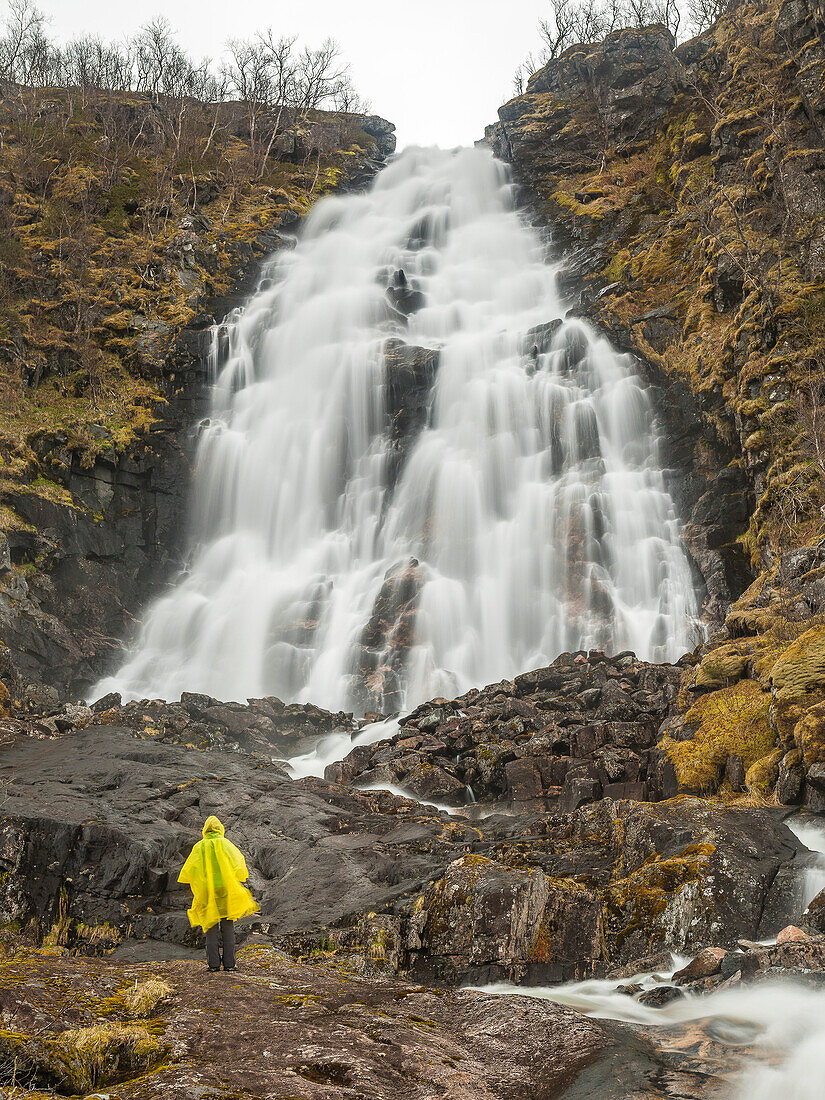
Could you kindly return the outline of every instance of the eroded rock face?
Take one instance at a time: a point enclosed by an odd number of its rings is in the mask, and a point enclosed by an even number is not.
[[[420,594],[424,578],[423,571],[417,559],[412,558],[387,571],[376,599],[370,619],[360,635],[353,659],[355,668],[352,678],[354,698],[363,713],[398,713],[403,703],[404,668],[415,638],[415,621]]]
[[[87,469],[78,456],[62,450],[58,437],[42,440],[43,457],[68,492],[66,501],[47,499],[24,490],[4,493],[4,500],[37,532],[24,542],[16,532],[0,537],[0,571],[0,635],[25,677],[58,686],[67,694],[81,695],[99,676],[132,627],[134,612],[181,563],[194,442],[191,427],[206,408],[206,364],[181,373],[182,389],[171,393],[161,425],[126,455],[118,455],[113,448]]]
[[[471,799],[524,810],[573,810],[603,796],[641,800],[667,798],[678,791],[673,773],[662,753],[655,749],[661,724],[669,717],[685,665],[648,665],[627,653],[610,659],[600,652],[561,655],[552,665],[453,699],[424,704],[402,720],[399,733],[388,741],[357,751],[327,769],[327,779],[366,785],[389,781],[421,796],[458,807]]]
[[[394,484],[419,434],[428,422],[432,391],[440,360],[440,351],[408,344],[397,338],[387,339],[384,349],[387,412],[390,419],[390,437],[392,448],[388,481],[390,487]]]

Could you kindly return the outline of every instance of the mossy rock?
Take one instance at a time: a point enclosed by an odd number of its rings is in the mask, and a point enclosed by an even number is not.
[[[0,717],[11,717],[13,713],[13,706],[11,693],[4,682],[0,680]]]
[[[769,722],[770,697],[755,681],[744,680],[700,697],[687,712],[686,721],[695,731],[692,740],[677,742],[666,736],[658,746],[665,750],[673,764],[680,788],[696,792],[714,792],[720,784],[726,761],[730,755],[740,756],[746,769],[775,748],[775,738]]]
[[[699,881],[706,875],[710,860],[715,850],[713,844],[689,845],[678,855],[663,859],[653,856],[643,865],[626,878],[609,884],[603,893],[603,925],[605,930],[607,954],[608,959],[619,958],[626,940],[634,943],[634,950],[657,946],[667,941],[671,907],[680,906],[684,889]]]
[[[811,707],[825,698],[825,626],[816,626],[807,631],[789,645],[773,666],[770,678],[773,696],[771,711],[772,724],[783,743],[789,744],[797,724]]]
[[[742,643],[730,643],[714,650],[705,656],[698,669],[693,686],[698,689],[716,690],[730,685],[747,675],[750,663],[750,653],[742,651]]]
[[[794,741],[806,767],[818,763],[825,762],[825,702],[821,702],[807,709],[794,728]]]
[[[774,665],[771,678],[777,696],[796,696],[817,691],[825,693],[825,626],[818,625],[808,630],[792,643]]]
[[[784,755],[784,750],[779,748],[765,755],[750,766],[747,771],[745,780],[748,791],[752,794],[762,797],[766,797],[774,790],[779,774],[779,767]]]

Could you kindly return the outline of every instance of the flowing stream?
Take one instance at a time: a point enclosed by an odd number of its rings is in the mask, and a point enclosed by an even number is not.
[[[813,863],[803,871],[800,911],[804,911],[815,897],[825,889],[825,831],[819,818],[809,818],[801,815],[787,820],[786,824],[800,842],[808,848],[815,856]]]
[[[296,247],[273,258],[256,293],[227,329],[215,330],[213,406],[200,435],[188,568],[169,592],[149,608],[122,668],[97,687],[97,695],[116,689],[127,698],[178,698],[182,691],[201,691],[227,700],[270,695],[331,708],[393,712],[546,664],[563,651],[577,649],[633,650],[647,660],[674,660],[694,644],[697,607],[692,577],[659,458],[657,431],[648,395],[629,360],[579,320],[560,321],[565,312],[543,241],[518,212],[507,170],[486,151],[412,149],[390,162],[367,193],[324,199],[309,215]],[[438,352],[437,367],[424,396],[425,424],[399,447],[387,340]]]
[[[562,1004],[597,1018],[622,1021],[671,1033],[699,1023],[703,1035],[724,1050],[733,1050],[732,1066],[740,1071],[732,1076],[730,1087],[719,1094],[737,1100],[822,1100],[825,1088],[825,991],[788,981],[773,981],[675,1000],[661,1007],[647,1007],[617,989],[618,982],[595,979],[558,986],[530,988],[503,983],[482,987],[486,993],[529,995]],[[648,988],[669,978],[670,974],[643,974],[624,979],[622,984],[640,984]],[[688,960],[673,961],[676,967]]]

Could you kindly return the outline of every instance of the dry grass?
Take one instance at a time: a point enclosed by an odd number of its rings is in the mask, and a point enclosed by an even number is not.
[[[140,1071],[147,1068],[159,1059],[162,1049],[160,1041],[145,1028],[138,1026],[113,1023],[105,1023],[63,1032],[57,1038],[57,1043],[65,1056],[82,1070],[74,1069],[75,1081],[69,1080],[70,1085],[80,1084],[84,1081],[94,1087],[108,1083],[125,1073]]]
[[[134,988],[123,995],[123,1004],[129,1017],[136,1019],[144,1019],[150,1016],[158,1006],[172,991],[172,987],[162,979],[151,978],[143,982],[135,984]]]

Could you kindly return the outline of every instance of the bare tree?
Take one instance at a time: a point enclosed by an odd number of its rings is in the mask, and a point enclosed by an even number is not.
[[[249,137],[253,171],[260,172],[263,159],[261,155],[262,131],[261,121],[265,113],[275,105],[275,90],[273,86],[271,57],[268,46],[260,41],[233,39],[229,43],[229,62],[224,71],[228,86],[233,89],[245,106],[249,128]],[[264,149],[270,149],[272,134],[264,145]]]
[[[615,0],[551,0],[552,17],[539,22],[539,32],[543,45],[544,62],[557,57],[572,44],[588,44],[600,40],[615,27],[617,6]]]
[[[371,103],[362,97],[353,84],[348,74],[339,83],[335,89],[332,98],[332,107],[335,112],[345,114],[368,114],[372,109]]]
[[[528,56],[516,72],[514,82],[516,93],[520,94],[525,90],[528,79],[541,66],[558,57],[571,46],[577,44],[591,44],[602,40],[613,31],[628,27],[641,27],[662,23],[678,39],[682,18],[681,0],[550,0],[551,15],[539,21],[541,48],[538,58]],[[695,0],[701,4],[720,4],[724,0]]]
[[[687,12],[691,28],[694,33],[700,33],[709,28],[724,14],[732,7],[732,0],[687,0]]]
[[[14,84],[43,86],[49,82],[49,76],[54,66],[54,49],[46,35],[46,18],[39,8],[29,0],[9,0],[8,11],[0,40],[0,79]]]
[[[545,64],[547,59],[543,54],[541,58],[537,58],[531,51],[526,57],[514,74],[513,83],[513,87],[515,95],[521,95],[526,91],[530,78]]]
[[[318,109],[333,98],[342,81],[348,77],[348,67],[341,62],[339,47],[333,39],[327,39],[320,48],[314,50],[306,47],[302,51],[296,79],[296,106],[299,112],[304,113]]]

